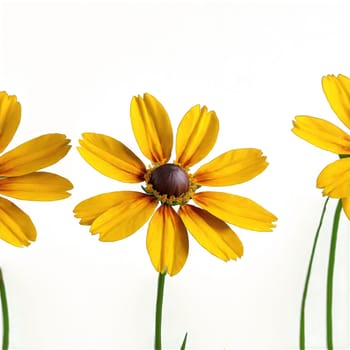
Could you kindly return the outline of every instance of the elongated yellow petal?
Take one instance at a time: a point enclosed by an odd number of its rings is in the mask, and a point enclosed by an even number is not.
[[[211,111],[208,112],[207,107],[200,108],[200,106],[196,105],[187,112],[181,121],[177,130],[176,143],[176,161],[186,168],[191,166],[197,163],[205,157],[212,149],[216,141],[219,128],[219,122],[215,112]]]
[[[21,116],[21,105],[17,100],[16,96],[10,96],[5,92],[0,92],[0,153],[4,150],[12,139],[17,129],[20,122]]]
[[[27,174],[49,166],[55,163],[66,155],[70,148],[68,144],[70,141],[65,135],[59,134],[46,134],[33,139],[22,144],[10,151],[0,157],[0,176],[18,176]]]
[[[350,154],[350,136],[338,127],[331,123],[325,120],[318,118],[307,116],[297,116],[293,123],[294,127],[292,130],[292,132],[301,138],[314,145],[322,149],[332,152],[336,154]]]
[[[213,215],[224,221],[243,228],[251,230],[265,232],[272,231],[272,228],[276,226],[272,223],[278,219],[271,213],[250,199],[241,196],[219,192],[200,192],[194,194],[193,197],[194,202]]]
[[[350,158],[343,158],[345,159],[340,159],[326,166],[321,172],[318,177],[317,182],[317,188],[323,188],[323,195],[328,196],[334,198],[341,198],[350,197]]]
[[[20,247],[27,246],[36,239],[36,230],[29,216],[14,204],[6,199],[0,197],[0,239],[1,239],[15,246]]]
[[[204,210],[188,204],[180,207],[179,214],[185,225],[192,235],[198,242],[201,245],[213,255],[225,261],[232,259],[235,260],[243,255],[243,245],[238,237],[230,228],[226,223]]]
[[[262,172],[268,165],[266,161],[266,157],[262,155],[262,151],[252,148],[248,148],[244,149],[237,149],[226,152],[209,162],[200,167],[195,173],[193,178],[195,183],[200,185],[217,186],[224,186],[242,183],[253,178]]]
[[[93,234],[100,234],[100,240],[107,242],[120,240],[127,237],[135,232],[145,224],[152,214],[157,206],[157,202],[152,196],[136,192],[131,192],[127,198],[102,214],[94,220],[89,231]]]
[[[131,123],[136,140],[143,154],[154,163],[165,163],[170,159],[173,141],[172,129],[170,120],[166,111],[159,101],[156,98],[149,94],[144,94],[144,97],[139,96],[132,99],[130,111]]]
[[[350,197],[348,197],[340,199],[342,200],[342,204],[343,210],[348,219],[350,220]]]
[[[83,139],[79,141],[81,146],[77,149],[81,155],[91,166],[104,175],[122,182],[133,183],[144,181],[143,177],[146,172],[146,169],[142,161],[127,147],[124,144],[109,136],[95,133],[83,133]]]
[[[131,191],[119,191],[117,192],[110,192],[97,195],[87,199],[79,203],[74,209],[75,217],[80,218],[80,224],[85,225],[91,225],[94,220],[109,209],[133,198],[139,198],[140,193]]]
[[[36,172],[29,174],[16,177],[6,178],[0,180],[0,193],[4,195],[19,199],[39,201],[49,201],[61,199],[68,197],[71,194],[66,191],[73,189],[73,186],[70,181],[58,175],[45,172]]]
[[[162,273],[166,270],[171,276],[179,273],[186,261],[188,254],[188,237],[186,229],[181,219],[171,206],[161,205],[152,218],[149,224],[147,236],[147,249],[153,265],[156,270]]]
[[[323,90],[330,105],[333,110],[342,122],[350,129],[350,79],[343,75],[339,75],[336,77],[333,75],[329,75],[322,78],[322,84]]]

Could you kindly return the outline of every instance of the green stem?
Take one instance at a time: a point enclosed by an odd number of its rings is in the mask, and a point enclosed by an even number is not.
[[[316,248],[320,231],[323,221],[326,210],[326,207],[329,200],[328,196],[323,207],[319,223],[314,239],[314,241],[310,257],[309,262],[306,278],[303,293],[301,306],[300,329],[299,344],[301,350],[305,350],[305,307],[308,289],[309,282],[311,274],[312,266]]]
[[[162,273],[159,273],[158,280],[157,298],[156,305],[156,313],[155,334],[155,350],[160,350],[162,349],[161,340],[161,334],[162,312],[163,300],[164,290],[164,286],[166,274],[166,272]]]
[[[326,322],[327,326],[327,342],[328,350],[333,350],[333,342],[332,319],[332,312],[333,290],[333,285],[334,267],[336,252],[336,246],[338,230],[342,206],[342,201],[339,199],[334,216],[332,232],[331,241],[330,245],[328,266],[327,283],[327,310],[326,312],[327,318]]]
[[[7,350],[9,346],[9,318],[7,300],[5,286],[1,268],[0,269],[0,296],[2,309],[3,329],[3,333],[2,348],[3,350]]]
[[[183,340],[183,342],[181,346],[180,350],[185,350],[186,348],[187,336],[188,334],[187,331]]]

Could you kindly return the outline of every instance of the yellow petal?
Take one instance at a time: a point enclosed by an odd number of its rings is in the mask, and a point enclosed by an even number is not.
[[[93,221],[90,231],[93,234],[100,234],[100,240],[103,241],[108,242],[120,240],[127,237],[135,232],[145,224],[152,214],[157,206],[157,202],[152,196],[137,192],[130,192],[127,196],[124,192],[124,200],[103,213]]]
[[[333,110],[342,122],[350,129],[350,79],[343,75],[339,75],[336,77],[333,75],[329,75],[322,78],[322,84],[323,90],[330,105]]]
[[[325,120],[318,118],[307,116],[297,116],[293,123],[294,127],[292,130],[296,135],[310,143],[322,149],[332,152],[336,154],[350,154],[350,136],[338,127],[331,123]]]
[[[221,219],[222,220],[232,224],[246,229],[265,232],[272,231],[272,228],[276,226],[272,223],[278,219],[271,213],[253,201],[247,198],[231,194],[219,192],[198,192],[193,195],[194,202],[213,215]]]
[[[205,164],[198,169],[194,175],[194,182],[199,185],[222,186],[232,185],[242,183],[253,178],[262,172],[267,166],[266,157],[262,155],[262,151],[251,148],[244,149],[238,149],[229,151],[217,157],[210,162]]]
[[[6,153],[0,157],[0,176],[18,176],[27,174],[49,166],[55,163],[66,155],[70,148],[68,144],[70,142],[65,135],[59,134],[46,134],[26,142]]]
[[[343,210],[349,220],[350,220],[350,197],[345,197],[347,198],[342,198],[342,204]]]
[[[116,192],[112,192],[100,194],[87,199],[79,203],[74,209],[75,217],[80,218],[80,225],[91,225],[94,220],[102,214],[111,208],[120,204],[123,202],[128,200],[135,195],[137,199],[140,192],[124,191],[120,191]]]
[[[79,141],[81,146],[77,149],[81,155],[91,166],[104,175],[122,182],[133,183],[144,181],[143,177],[146,172],[146,169],[142,161],[127,147],[122,143],[111,137],[105,135],[93,133],[83,133],[83,139]]]
[[[336,161],[326,166],[321,172],[318,177],[317,182],[317,188],[323,188],[323,195],[328,196],[334,198],[341,198],[350,197],[350,158],[344,158]]]
[[[36,230],[29,216],[25,213],[19,208],[11,202],[5,199],[0,197],[0,239],[1,239],[15,246],[19,247],[28,246],[31,242],[29,241],[35,241],[36,237]]]
[[[20,122],[21,116],[21,105],[17,100],[16,96],[10,96],[5,92],[0,92],[0,153],[4,150],[12,139],[17,129]]]
[[[131,104],[130,114],[133,131],[137,142],[143,154],[154,163],[165,163],[170,159],[173,141],[172,129],[170,120],[166,111],[159,101],[151,95],[146,93],[143,98],[141,96],[133,97]]]
[[[70,181],[58,175],[45,172],[35,172],[30,174],[16,177],[6,178],[0,180],[0,193],[4,195],[19,199],[39,201],[49,201],[61,199],[71,196],[67,191],[72,189],[73,187]]]
[[[147,236],[147,249],[153,265],[156,270],[162,273],[166,271],[172,276],[180,272],[186,261],[188,254],[188,237],[186,229],[183,223],[178,215],[171,206],[161,205],[152,218],[149,224]]]
[[[192,235],[198,242],[201,245],[213,255],[225,261],[232,259],[235,260],[243,255],[243,245],[238,237],[230,228],[227,224],[206,211],[191,205],[185,205],[180,207],[179,214],[185,225]]]
[[[208,112],[207,107],[200,108],[200,106],[196,105],[187,112],[181,121],[177,130],[176,143],[176,152],[177,162],[181,164],[184,168],[189,167],[197,163],[205,157],[212,149],[216,141],[219,128],[219,122],[215,112],[212,111]]]

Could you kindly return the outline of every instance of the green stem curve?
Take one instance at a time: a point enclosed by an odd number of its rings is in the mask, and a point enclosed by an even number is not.
[[[7,299],[6,294],[5,285],[1,268],[0,269],[0,295],[2,310],[3,331],[2,348],[3,350],[7,350],[9,346],[9,317]]]
[[[155,333],[155,350],[162,350],[161,334],[162,312],[163,303],[164,287],[166,272],[163,273],[159,273],[158,278],[157,296],[156,307],[156,312]]]
[[[314,257],[317,244],[325,213],[328,201],[330,200],[328,196],[323,207],[318,227],[315,235],[312,249],[309,261],[308,268],[303,291],[301,307],[300,325],[300,329],[299,342],[300,350],[305,350],[305,308],[308,288]]]
[[[342,207],[342,201],[339,199],[334,216],[331,240],[329,254],[328,266],[327,281],[327,301],[326,312],[327,320],[326,318],[327,330],[327,344],[328,350],[333,350],[333,326],[332,315],[333,293],[333,286],[334,268],[336,252],[336,245],[340,218]]]

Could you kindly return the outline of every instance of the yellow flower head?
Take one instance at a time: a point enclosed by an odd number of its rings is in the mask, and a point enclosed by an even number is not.
[[[48,201],[66,198],[71,194],[66,192],[74,187],[67,179],[55,174],[37,171],[55,163],[65,156],[70,148],[69,141],[64,134],[46,134],[26,142],[0,156],[0,193],[4,195],[18,199],[41,201]],[[0,238],[17,247],[27,246],[36,239],[36,229],[29,216],[7,199],[0,197]],[[0,152],[3,152],[13,138],[21,119],[21,106],[15,96],[10,96],[5,92],[0,92]]]
[[[171,275],[177,274],[183,267],[188,255],[188,230],[199,243],[212,254],[225,261],[242,257],[243,247],[238,237],[224,221],[248,229],[259,231],[271,231],[274,226],[275,216],[251,200],[240,196],[218,192],[196,192],[201,185],[224,186],[237,184],[250,180],[262,172],[268,164],[265,157],[260,150],[250,148],[231,150],[205,164],[192,174],[189,168],[197,163],[207,155],[215,144],[219,128],[219,123],[215,113],[197,105],[193,107],[185,114],[178,128],[176,138],[176,160],[172,163],[168,163],[171,156],[173,141],[173,132],[167,112],[158,100],[149,94],[145,94],[143,98],[139,96],[132,99],[130,112],[133,131],[141,151],[152,163],[148,170],[138,157],[122,143],[108,136],[94,133],[84,133],[78,149],[81,155],[90,165],[103,174],[119,181],[131,183],[144,182],[143,189],[145,193],[128,191],[114,192],[97,195],[78,204],[74,210],[82,225],[91,225],[90,232],[94,234],[100,233],[100,241],[116,241],[129,236],[139,229],[150,219],[147,235],[147,249],[155,269],[159,272],[167,271]],[[189,204],[190,199],[199,206]],[[174,206],[179,206],[178,211],[174,210]]]
[[[335,125],[325,120],[308,116],[297,116],[293,123],[295,127],[291,130],[299,137],[318,147],[336,154],[341,158],[328,165],[322,170],[317,179],[317,187],[323,189],[323,195],[333,198],[338,198],[342,200],[343,209],[350,220],[350,135]],[[333,76],[335,75],[329,75],[322,78],[322,86],[326,97],[331,107],[335,113],[347,128],[350,128],[350,79],[343,75]]]

